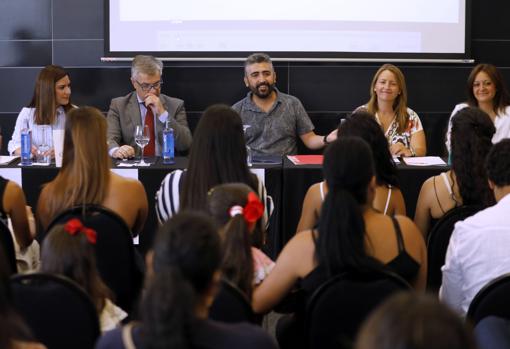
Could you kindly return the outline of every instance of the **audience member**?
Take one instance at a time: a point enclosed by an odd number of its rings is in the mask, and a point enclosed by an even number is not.
[[[46,273],[62,275],[68,277],[82,287],[92,300],[97,310],[100,321],[100,327],[103,332],[115,328],[120,324],[121,320],[127,317],[126,313],[112,302],[112,293],[102,280],[96,267],[96,258],[93,246],[96,242],[97,237],[95,231],[84,226],[79,219],[74,218],[70,220],[64,225],[57,225],[50,231],[43,241],[42,245],[41,260],[41,271]]]
[[[485,158],[492,146],[491,142],[495,129],[488,115],[480,109],[472,107],[467,107],[459,111],[452,120],[452,135],[451,170],[427,179],[422,186],[418,199],[415,214],[415,222],[425,237],[438,219],[442,217],[452,209],[464,205],[473,205],[488,206],[494,202],[494,198],[487,181],[487,176],[484,164]]]
[[[122,159],[134,157],[137,148],[134,138],[135,129],[137,125],[148,125],[151,132],[151,140],[144,150],[144,155],[152,156],[161,154],[163,142],[162,132],[167,124],[174,129],[175,147],[177,151],[185,151],[190,147],[192,139],[187,120],[184,104],[182,100],[161,94],[163,63],[158,59],[151,56],[137,55],[133,60],[131,70],[131,82],[135,90],[125,96],[112,99],[107,116],[108,126],[108,145],[109,153],[112,157]]]
[[[288,243],[278,257],[275,267],[268,276],[254,291],[252,304],[255,312],[264,313],[270,310],[288,294],[298,281],[305,294],[305,300],[324,282],[333,276],[345,270],[371,270],[385,267],[397,273],[420,290],[424,290],[427,266],[425,246],[422,236],[412,221],[405,216],[389,217],[373,209],[372,204],[376,185],[372,153],[368,144],[358,137],[340,137],[326,149],[324,159],[324,173],[333,175],[325,178],[329,189],[322,208],[318,228],[297,233]],[[292,322],[285,319],[289,326],[278,335],[280,347],[303,347],[302,332],[304,305],[303,301]]]
[[[396,168],[391,155],[388,149],[386,139],[380,127],[372,115],[365,111],[361,110],[354,113],[339,125],[338,132],[339,137],[352,136],[362,137],[370,146],[374,157],[376,184],[374,200],[372,203],[373,208],[389,216],[406,214],[405,204],[403,196],[399,188]],[[320,210],[325,197],[328,191],[328,186],[325,180],[311,186],[307,192],[304,201],[300,220],[298,225],[297,232],[314,228],[319,218]]]
[[[6,257],[3,250],[0,248],[0,348],[7,349],[45,349],[45,346],[36,342],[30,330],[26,325],[20,316],[16,313],[11,304],[11,291],[9,285],[9,281],[10,273]]]
[[[476,326],[474,332],[479,349],[506,349],[510,348],[510,320],[508,319],[495,316],[488,316],[480,321]]]
[[[241,115],[245,129],[245,137],[248,145],[255,154],[289,155],[297,153],[297,136],[309,149],[320,149],[336,138],[336,130],[325,136],[319,136],[314,133],[314,126],[300,101],[295,97],[281,92],[275,87],[276,81],[276,76],[271,59],[266,53],[254,53],[246,59],[244,67],[244,84],[251,90],[246,97],[232,106]]]
[[[211,219],[198,213],[180,213],[171,218],[159,231],[152,251],[147,256],[148,269],[152,271],[148,274],[147,287],[141,307],[142,322],[138,323],[130,323],[121,330],[117,329],[108,333],[98,341],[97,349],[133,348],[276,348],[270,337],[259,328],[245,323],[235,324],[220,323],[207,319],[209,307],[213,301],[220,277],[220,268],[222,257],[220,238]]]
[[[27,124],[31,131],[32,139],[32,153],[35,157],[37,151],[36,145],[40,143],[42,135],[38,132],[37,125],[49,125],[55,129],[63,129],[66,119],[66,115],[73,107],[70,100],[71,92],[71,82],[69,74],[61,66],[53,65],[48,65],[39,72],[36,82],[32,99],[28,106],[22,109],[17,118],[15,127],[11,139],[8,144],[8,150],[10,154],[20,155],[21,151],[21,131]],[[53,154],[53,147],[48,151]],[[52,135],[48,135],[52,140]]]
[[[439,295],[441,299],[462,315],[466,313],[473,298],[483,286],[497,277],[510,272],[510,256],[507,249],[510,244],[510,221],[508,217],[510,210],[510,185],[510,140],[503,140],[494,145],[487,157],[486,164],[487,177],[497,203],[456,224],[448,246],[445,264],[442,268],[443,280]]]
[[[360,330],[355,349],[395,349],[399,348],[412,349],[476,349],[476,347],[471,328],[465,325],[453,312],[429,295],[420,295],[409,293],[402,293],[394,296],[389,299],[372,313]]]
[[[260,250],[252,246],[252,234],[259,228],[256,224],[264,213],[264,206],[255,193],[249,186],[239,183],[231,183],[217,186],[210,191],[208,197],[208,210],[218,225],[223,247],[222,272],[224,277],[239,288],[250,300],[252,293],[253,285],[259,284],[274,267],[274,263]]]
[[[191,146],[187,171],[176,170],[168,174],[164,179],[159,190],[156,194],[156,210],[158,218],[161,223],[167,220],[179,210],[188,209],[207,211],[207,194],[210,189],[217,185],[225,183],[244,183],[251,187],[258,195],[267,208],[262,221],[266,224],[273,208],[272,200],[267,195],[263,182],[255,175],[250,173],[247,163],[247,154],[243,134],[242,123],[238,114],[231,108],[225,105],[213,105],[206,109],[199,122],[195,131],[195,140]]]
[[[405,79],[401,70],[397,67],[391,64],[385,64],[378,69],[374,76],[370,88],[370,99],[367,104],[361,107],[365,109],[370,113],[374,115],[377,121],[381,126],[388,141],[391,154],[398,156],[422,156],[426,155],[426,140],[422,125],[419,116],[411,109],[407,105],[407,91]]]
[[[82,107],[71,111],[67,117],[65,128],[63,159],[62,166],[56,178],[44,186],[39,197],[36,214],[37,219],[41,227],[46,230],[51,221],[61,212],[77,205],[99,204],[115,212],[124,219],[135,235],[142,230],[146,219],[148,207],[146,194],[143,186],[139,181],[126,178],[111,172],[106,142],[106,120],[99,110],[91,107]]]
[[[462,109],[468,107],[478,107],[489,115],[495,127],[496,131],[493,136],[492,142],[495,143],[505,138],[510,137],[510,94],[500,71],[493,64],[478,64],[472,70],[467,81],[467,101],[456,105],[450,116],[446,137],[446,143],[447,151],[450,152],[451,142],[452,118]]]

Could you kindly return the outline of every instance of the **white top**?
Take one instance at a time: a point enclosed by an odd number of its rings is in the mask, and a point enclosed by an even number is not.
[[[492,142],[494,144],[506,138],[510,138],[510,106],[507,106],[502,114],[497,114],[494,123],[496,130],[495,134],[493,135]],[[450,153],[451,147],[451,138],[452,118],[457,112],[469,106],[467,103],[461,103],[456,105],[450,116],[446,135],[446,139],[445,143],[448,153]]]
[[[509,251],[510,241],[510,221],[507,216],[510,211],[510,194],[500,200],[496,205],[481,211],[463,221],[456,223],[447,251],[445,264],[442,268],[443,278],[442,284],[439,294],[439,298],[461,314],[465,315],[472,300],[481,288],[493,279],[510,272],[510,255]]]
[[[15,126],[11,139],[8,144],[8,152],[11,154],[17,149],[21,147],[21,131],[24,125],[25,120],[28,120],[29,127],[32,132],[32,145],[36,146],[40,142],[41,138],[37,130],[35,123],[35,108],[23,107],[17,118]],[[65,111],[63,107],[58,107],[56,114],[56,119],[54,124],[50,125],[52,129],[64,129],[66,116]],[[49,135],[49,140],[50,148],[53,148],[52,131]]]

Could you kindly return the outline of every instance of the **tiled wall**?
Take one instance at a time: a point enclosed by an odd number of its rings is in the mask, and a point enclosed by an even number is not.
[[[99,58],[103,55],[103,39],[104,23],[103,18],[104,0],[0,0],[0,124],[4,138],[1,152],[5,153],[6,143],[10,137],[17,113],[31,98],[34,80],[40,68],[51,63],[63,65],[70,71],[73,85],[73,103],[80,105],[94,105],[106,112],[111,97],[126,94],[130,89],[128,63],[102,63]],[[379,64],[333,63],[290,63],[280,62],[276,64],[279,88],[300,98],[308,111],[320,134],[336,126],[338,115],[347,113],[367,100],[369,82]],[[406,76],[409,92],[409,104],[421,117],[425,127],[430,153],[439,154],[442,150],[442,135],[448,117],[454,105],[465,98],[465,81],[472,66],[457,64],[400,64]],[[165,64],[164,76],[165,80],[164,92],[185,100],[191,127],[195,126],[202,111],[210,104],[220,102],[231,104],[244,96],[246,91],[242,82],[242,63],[200,63],[174,62]],[[510,2],[502,1],[483,2],[479,0],[473,0],[472,39],[473,58],[478,62],[488,62],[498,64],[510,85],[510,26],[507,21],[510,10]]]

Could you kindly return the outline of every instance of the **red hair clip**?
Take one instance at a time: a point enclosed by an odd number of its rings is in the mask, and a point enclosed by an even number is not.
[[[64,226],[64,230],[71,235],[74,236],[81,232],[82,233],[84,233],[87,239],[90,243],[95,244],[97,240],[97,235],[96,231],[90,228],[85,227],[79,219],[75,218],[73,218],[68,221]]]

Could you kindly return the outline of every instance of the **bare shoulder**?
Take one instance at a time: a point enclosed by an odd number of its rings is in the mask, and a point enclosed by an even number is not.
[[[110,177],[111,181],[111,185],[116,187],[120,189],[124,188],[125,191],[126,187],[130,189],[144,189],[143,185],[142,184],[139,180],[132,178],[122,176],[112,172]]]
[[[406,216],[398,215],[396,216],[395,216],[400,226],[403,236],[405,240],[412,240],[417,241],[420,243],[424,243],[423,237],[420,231],[416,225],[413,220]]]

